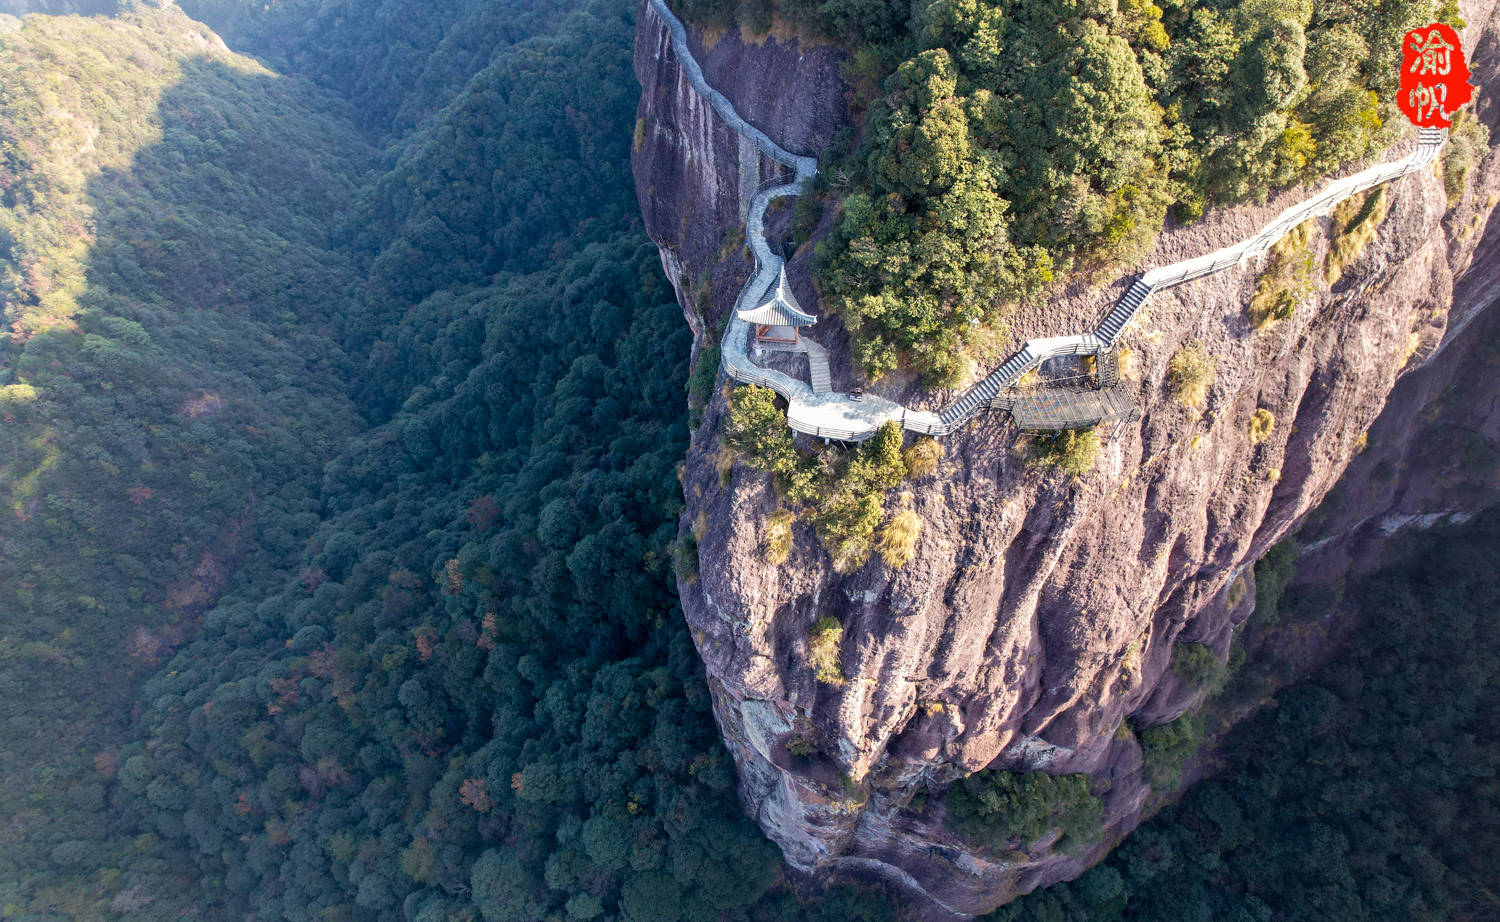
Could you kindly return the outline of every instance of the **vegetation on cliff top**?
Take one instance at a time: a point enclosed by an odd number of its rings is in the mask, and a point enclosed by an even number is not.
[[[772,11],[853,49],[846,72],[866,117],[857,147],[824,159],[842,201],[836,228],[821,250],[820,285],[824,306],[839,311],[854,337],[856,358],[872,377],[909,364],[933,384],[952,383],[970,370],[964,353],[1000,325],[1010,305],[1036,295],[1056,273],[1133,263],[1148,251],[1170,207],[1189,220],[1210,204],[1263,199],[1271,189],[1311,180],[1387,146],[1405,129],[1395,106],[1400,36],[1437,16],[1456,18],[1456,3],[1416,0],[1361,4],[1345,0],[925,0],[909,4],[828,0],[681,0],[686,15],[708,21],[768,22]]]
[[[730,397],[730,413],[724,436],[727,447],[753,467],[773,475],[777,491],[796,507],[803,507],[838,571],[847,573],[864,565],[872,550],[877,531],[885,517],[885,494],[908,474],[902,449],[902,431],[896,422],[888,421],[869,439],[849,449],[833,449],[809,456],[798,451],[774,392],[754,385],[734,388]],[[886,528],[895,528],[888,543],[891,561],[902,558],[898,540],[908,533],[914,542],[917,530],[907,518],[900,524],[889,522]]]

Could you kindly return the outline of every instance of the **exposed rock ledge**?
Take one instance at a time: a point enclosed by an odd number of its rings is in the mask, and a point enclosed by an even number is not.
[[[1023,891],[1077,874],[1104,850],[1008,863],[975,850],[944,830],[940,797],[908,810],[911,795],[986,766],[1090,773],[1105,793],[1108,840],[1133,829],[1148,801],[1137,742],[1115,732],[1127,715],[1148,722],[1170,719],[1195,702],[1166,667],[1173,642],[1192,639],[1224,652],[1254,593],[1231,607],[1227,588],[1330,491],[1403,372],[1439,356],[1403,383],[1396,431],[1377,428],[1370,455],[1398,446],[1452,377],[1444,362],[1470,361],[1491,329],[1496,288],[1484,270],[1454,288],[1471,263],[1500,266],[1500,229],[1485,225],[1500,173],[1492,156],[1476,172],[1471,193],[1452,211],[1433,172],[1408,176],[1390,187],[1391,210],[1378,235],[1333,291],[1269,331],[1253,333],[1244,314],[1255,273],[1234,270],[1161,295],[1124,339],[1136,356],[1141,420],[1118,433],[1089,477],[1076,484],[1025,467],[997,420],[982,419],[950,440],[940,473],[913,486],[910,504],[926,522],[916,559],[894,573],[878,560],[847,578],[834,573],[810,530],[800,527],[792,559],[775,569],[762,560],[760,528],[777,501],[766,477],[739,464],[723,486],[712,462],[726,407],[720,394],[709,405],[686,462],[684,527],[703,517],[699,581],[682,587],[683,606],[707,669],[721,728],[738,765],[745,806],[798,869],[882,874],[926,898],[934,918],[981,913]],[[702,348],[732,303],[750,265],[730,241],[768,164],[727,130],[684,80],[661,22],[642,5],[635,62],[644,91],[635,167],[643,213]],[[746,118],[793,152],[816,153],[845,119],[837,51],[770,39],[757,45],[730,33],[709,48],[691,39],[707,76]],[[1386,509],[1410,516],[1466,510],[1493,501],[1493,493],[1425,490],[1419,457],[1381,481],[1376,502],[1323,524],[1334,538],[1317,553],[1332,560],[1343,546],[1367,549]],[[1293,190],[1261,208],[1233,209],[1162,238],[1150,260],[1161,265],[1229,244],[1307,191]],[[1210,344],[1219,368],[1206,413],[1198,419],[1172,402],[1163,386],[1167,359],[1190,338]],[[818,684],[805,662],[806,628],[824,614],[844,623],[843,689]],[[1095,319],[1111,297],[1103,291],[1075,296],[1017,324],[1020,338],[1053,329],[1069,314]],[[1492,3],[1464,5],[1478,83],[1494,71]],[[798,298],[818,313],[803,251],[788,261]],[[1251,446],[1245,431],[1258,406],[1276,414],[1272,438]],[[786,747],[792,735],[814,736],[824,756],[794,757]],[[1492,435],[1500,413],[1492,403],[1463,424]],[[859,781],[863,804],[841,791],[840,775]]]

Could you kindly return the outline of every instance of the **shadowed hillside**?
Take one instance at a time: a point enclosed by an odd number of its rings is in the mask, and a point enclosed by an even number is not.
[[[30,17],[25,28],[0,35],[6,91],[0,104],[0,152],[7,178],[0,215],[6,331],[0,339],[0,607],[3,612],[0,742],[0,808],[9,818],[0,852],[0,877],[19,881],[0,904],[43,900],[87,917],[90,904],[131,890],[128,880],[102,881],[94,866],[151,869],[156,850],[131,844],[135,834],[106,803],[137,682],[193,634],[222,591],[287,567],[319,515],[314,494],[322,464],[358,427],[353,405],[343,396],[350,363],[331,337],[337,319],[351,312],[357,263],[332,248],[328,215],[345,209],[370,152],[331,99],[225,51],[212,35],[173,9],[142,9],[120,20]]]

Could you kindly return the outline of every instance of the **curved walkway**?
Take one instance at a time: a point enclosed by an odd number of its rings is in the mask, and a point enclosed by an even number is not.
[[[807,383],[755,364],[749,357],[749,326],[737,316],[753,293],[762,291],[772,283],[784,262],[772,252],[764,237],[763,220],[767,205],[777,197],[799,194],[802,182],[817,173],[817,158],[789,153],[740,116],[726,97],[708,85],[689,47],[684,26],[662,0],[649,0],[649,5],[668,27],[679,64],[694,88],[731,129],[750,140],[767,157],[793,170],[794,180],[762,189],[752,198],[746,219],[746,236],[758,267],[737,298],[721,343],[723,367],[734,380],[770,388],[788,400],[788,425],[797,431],[829,439],[858,442],[874,434],[884,422],[893,420],[909,431],[945,437],[959,429],[1028,372],[1050,358],[1071,355],[1095,355],[1113,348],[1123,331],[1155,292],[1239,265],[1265,252],[1289,230],[1311,217],[1323,215],[1344,199],[1421,169],[1433,161],[1447,139],[1446,130],[1419,128],[1417,146],[1411,155],[1335,181],[1310,198],[1287,209],[1250,238],[1211,253],[1146,272],[1137,279],[1095,329],[1087,333],[1029,340],[995,370],[937,413],[913,410],[872,394],[857,400],[846,394],[816,391]]]

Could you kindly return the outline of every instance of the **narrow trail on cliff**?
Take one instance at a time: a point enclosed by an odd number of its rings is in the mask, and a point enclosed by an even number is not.
[[[722,365],[735,381],[768,387],[788,400],[787,421],[792,430],[827,439],[856,442],[872,436],[886,421],[896,421],[906,430],[933,436],[952,435],[981,411],[1004,401],[1001,393],[1048,359],[1066,356],[1090,356],[1112,351],[1126,328],[1154,293],[1244,264],[1268,251],[1282,236],[1307,219],[1329,213],[1339,202],[1430,165],[1449,137],[1445,129],[1419,128],[1415,151],[1400,159],[1377,165],[1330,183],[1316,194],[1286,209],[1251,237],[1205,255],[1149,270],[1137,278],[1092,332],[1028,340],[993,371],[937,413],[915,410],[878,396],[816,391],[810,384],[756,364],[749,355],[749,324],[738,316],[779,274],[785,261],[772,252],[764,236],[764,216],[771,200],[800,193],[802,183],[818,173],[816,158],[787,151],[741,117],[727,97],[709,85],[690,48],[685,27],[662,0],[649,0],[649,5],[668,28],[679,64],[693,87],[730,129],[753,143],[766,157],[793,170],[793,179],[764,186],[752,198],[746,216],[746,236],[757,267],[740,291],[721,341]]]

